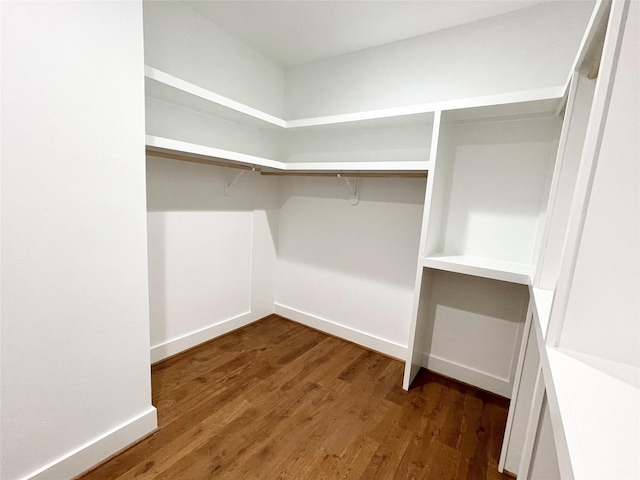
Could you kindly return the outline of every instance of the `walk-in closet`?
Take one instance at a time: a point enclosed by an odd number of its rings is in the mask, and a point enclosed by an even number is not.
[[[3,2],[0,6],[2,29],[2,479],[128,478],[411,478],[640,479],[640,170],[640,1],[557,1],[141,1],[120,2]]]

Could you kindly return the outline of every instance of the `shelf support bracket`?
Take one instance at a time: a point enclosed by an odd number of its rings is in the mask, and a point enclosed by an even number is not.
[[[229,197],[233,196],[232,195],[232,188],[233,186],[247,170],[240,170],[238,174],[232,179],[230,180],[226,180],[225,183],[224,196]],[[252,172],[256,170],[255,166],[251,170]]]
[[[359,201],[358,181],[357,177],[353,179],[353,184],[348,178],[344,177],[339,173],[337,175],[338,178],[342,178],[345,182],[350,195],[349,201],[351,205],[358,205]]]

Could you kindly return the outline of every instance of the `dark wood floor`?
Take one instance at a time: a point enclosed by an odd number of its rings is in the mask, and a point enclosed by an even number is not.
[[[473,480],[510,478],[497,472],[497,463],[509,405],[506,400],[422,370],[410,392],[401,389],[403,366],[400,362],[276,316],[272,316],[156,365],[152,370],[153,402],[158,409],[159,429],[151,436],[79,478],[84,479],[262,479],[468,479]]]

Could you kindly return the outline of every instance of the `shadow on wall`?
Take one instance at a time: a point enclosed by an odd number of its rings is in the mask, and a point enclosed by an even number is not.
[[[355,206],[349,204],[349,192],[343,178],[330,178],[288,177],[282,180],[281,188],[278,239],[278,261],[311,266],[379,282],[413,289],[419,247],[425,189],[426,179],[404,178],[358,178],[359,204]]]
[[[446,232],[441,240],[441,250],[450,254],[463,254],[522,263],[531,263],[544,217],[544,199],[548,194],[559,133],[558,119],[541,118],[516,121],[455,125],[455,142],[448,157],[440,159],[451,163],[452,168],[443,232]]]
[[[265,248],[263,243],[273,242],[270,248],[274,250],[277,237],[277,189],[271,187],[270,179],[265,180],[248,171],[234,184],[231,198],[224,195],[225,180],[238,174],[239,170],[158,158],[147,158],[147,214],[151,333],[151,345],[156,346],[249,312],[252,307],[252,263],[256,248]],[[259,240],[256,240],[256,211],[265,211],[268,227],[260,225]]]
[[[265,211],[274,244],[277,245],[278,223],[277,211],[280,207],[277,184],[278,178],[262,177],[259,173],[234,169],[147,156],[147,212],[243,212]],[[230,196],[225,196],[225,183],[233,180],[241,172],[245,172],[232,186]]]

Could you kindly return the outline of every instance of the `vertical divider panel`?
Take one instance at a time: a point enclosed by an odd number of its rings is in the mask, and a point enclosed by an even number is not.
[[[548,290],[553,290],[557,279],[559,266],[566,233],[566,228],[584,141],[589,113],[591,106],[595,81],[589,80],[576,69],[572,77],[563,124],[549,200],[540,254],[538,258],[534,282],[534,286]]]
[[[449,203],[448,199],[451,189],[451,177],[453,168],[452,137],[450,123],[445,112],[439,119],[439,126],[437,134],[437,139],[434,135],[434,143],[437,141],[437,147],[432,146],[431,159],[434,167],[430,174],[433,182],[431,191],[425,202],[425,214],[423,226],[423,236],[420,253],[421,257],[427,257],[442,251],[446,216]],[[434,125],[434,134],[435,136],[435,123]]]
[[[546,391],[542,369],[538,366],[536,377],[534,391],[532,397],[531,403],[522,451],[517,473],[518,478],[528,479],[533,452],[535,444],[537,431]]]
[[[506,470],[512,473],[517,471],[524,440],[524,432],[528,418],[536,374],[540,366],[540,361],[535,330],[532,326],[535,308],[533,299],[529,299],[529,306],[523,332],[517,364],[508,415],[498,468],[500,472]]]
[[[564,250],[546,339],[547,345],[559,347],[562,329],[580,245],[589,199],[597,165],[598,156],[606,122],[607,112],[612,91],[617,54],[622,40],[623,24],[628,6],[627,2],[613,2],[611,9],[601,61],[586,133],[573,199],[571,207]]]
[[[429,273],[423,273],[424,269],[420,258],[417,258],[417,270],[412,313],[407,350],[403,383],[403,388],[407,391],[420,368],[424,349],[425,325],[424,319],[426,310],[423,299],[428,299],[430,295],[428,291],[430,287]],[[427,240],[433,204],[434,184],[436,178],[437,164],[437,154],[440,141],[440,132],[442,113],[436,110],[434,116],[430,152],[430,162],[431,168],[428,173],[425,196],[419,253],[419,257],[423,257],[428,246]]]

